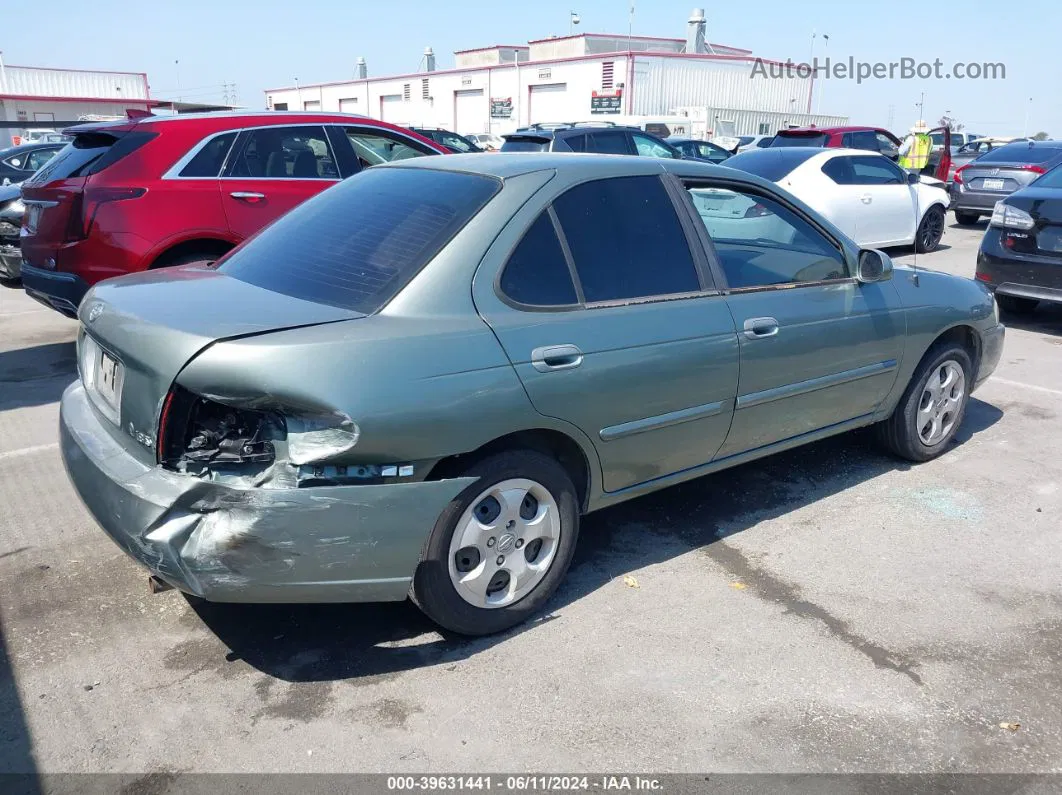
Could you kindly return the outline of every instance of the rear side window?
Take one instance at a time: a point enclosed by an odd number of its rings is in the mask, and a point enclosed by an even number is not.
[[[771,147],[823,147],[826,145],[828,136],[822,133],[789,135],[779,132],[771,143]]]
[[[506,138],[501,148],[502,152],[539,152],[548,150],[549,145],[549,141],[541,138]]]
[[[673,204],[661,180],[650,175],[592,181],[572,188],[553,203],[569,246],[587,303],[622,300],[698,292],[700,284],[693,258]]]
[[[502,292],[513,301],[528,306],[562,306],[578,304],[578,300],[567,263],[552,221],[548,212],[543,212],[526,233],[513,252],[502,273],[500,284]]]
[[[98,173],[131,154],[157,136],[155,132],[134,130],[121,135],[95,131],[77,134],[69,144],[63,148],[30,178],[25,184],[37,185],[56,180],[87,176]]]
[[[855,131],[857,132],[847,133],[843,136],[842,143],[844,147],[851,148],[862,149],[870,151],[879,151],[878,139],[873,131]]]
[[[484,176],[410,168],[370,168],[301,204],[224,259],[218,269],[234,278],[292,297],[364,313],[374,313],[394,297],[498,191],[500,182]]]
[[[181,171],[179,177],[191,177],[210,178],[219,176],[227,155],[237,137],[237,132],[231,132],[213,138],[204,145]]]

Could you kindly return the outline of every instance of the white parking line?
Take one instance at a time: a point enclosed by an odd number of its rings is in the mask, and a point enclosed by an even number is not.
[[[1054,389],[1026,383],[992,376],[989,380],[989,384],[993,382],[1032,390],[1054,395],[1062,396],[1062,390]]]
[[[4,452],[0,452],[0,460],[5,460],[11,458],[15,458],[34,454],[40,452],[55,449],[59,446],[57,442],[47,444],[34,446]]]

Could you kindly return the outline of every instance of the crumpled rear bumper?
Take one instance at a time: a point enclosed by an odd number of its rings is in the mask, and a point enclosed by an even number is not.
[[[60,429],[62,455],[68,474],[82,500],[104,531],[127,553],[168,584],[210,601],[251,603],[388,601],[404,599],[427,538],[443,508],[474,479],[468,478],[386,485],[297,488],[237,488],[149,466],[134,458],[116,441],[89,401],[82,385],[78,381],[66,389],[61,402]]]

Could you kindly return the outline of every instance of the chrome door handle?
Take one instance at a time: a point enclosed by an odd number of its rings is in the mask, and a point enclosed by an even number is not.
[[[870,204],[872,201],[872,194],[862,194],[861,199],[862,203],[866,204]]]
[[[252,203],[262,200],[266,198],[265,194],[257,192],[239,191],[230,192],[230,196],[235,199],[246,201]]]
[[[773,336],[777,334],[779,330],[779,325],[777,320],[772,317],[748,318],[743,325],[745,336],[750,339],[760,339]]]
[[[578,368],[583,360],[583,353],[577,346],[570,344],[537,347],[531,353],[531,365],[540,372],[547,372]]]

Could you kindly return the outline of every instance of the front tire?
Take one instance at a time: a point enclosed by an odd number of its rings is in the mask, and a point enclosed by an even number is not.
[[[972,384],[973,365],[968,351],[957,343],[940,343],[930,349],[917,369],[892,415],[877,426],[879,438],[886,448],[899,457],[915,462],[924,462],[940,456],[948,447],[963,420]]]
[[[1025,315],[1030,314],[1035,311],[1039,303],[1039,300],[1013,296],[996,294],[995,298],[999,307],[1004,312],[1016,315]]]
[[[930,253],[939,247],[944,231],[945,221],[945,213],[942,207],[936,205],[928,209],[923,218],[916,233],[915,246],[917,253]]]
[[[978,223],[980,219],[980,214],[960,211],[955,210],[955,216],[956,222],[960,225],[966,226],[970,225],[974,225]]]
[[[422,560],[414,576],[411,597],[424,613],[443,628],[461,634],[475,636],[501,632],[527,620],[539,610],[562,582],[573,557],[579,526],[578,498],[572,480],[560,463],[538,452],[516,449],[491,456],[472,464],[461,476],[478,478],[442,511],[429,538]]]

